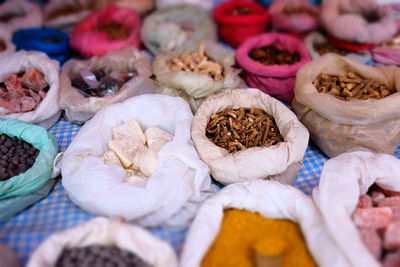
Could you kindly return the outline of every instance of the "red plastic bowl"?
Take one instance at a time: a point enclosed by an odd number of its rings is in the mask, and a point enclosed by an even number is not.
[[[264,32],[268,24],[269,18],[269,12],[260,5],[254,2],[238,0],[240,1],[230,1],[222,4],[215,9],[214,14],[214,18],[218,25],[218,31],[221,38],[230,45],[235,48],[247,39],[260,33]],[[233,11],[238,8],[247,8],[254,12],[253,13],[241,15],[234,15]]]
[[[350,42],[342,40],[336,38],[331,35],[327,35],[326,38],[329,42],[338,47],[352,51],[357,52],[365,50],[370,50],[376,46],[375,44],[365,44]]]

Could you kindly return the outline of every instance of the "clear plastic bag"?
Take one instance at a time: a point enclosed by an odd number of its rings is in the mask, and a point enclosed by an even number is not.
[[[39,6],[30,2],[26,0],[12,0],[7,2],[0,5],[0,28],[12,32],[16,31],[20,29],[29,28],[34,28],[41,27],[43,23],[43,18],[41,10]]]

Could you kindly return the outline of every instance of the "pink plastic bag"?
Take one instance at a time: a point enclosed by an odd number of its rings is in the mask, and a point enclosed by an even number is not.
[[[300,67],[310,61],[309,55],[306,48],[302,42],[296,38],[286,34],[272,33],[267,33],[253,37],[247,40],[240,46],[236,52],[236,61],[243,70],[242,75],[245,80],[250,87],[257,88],[266,93],[279,99],[284,100],[289,104],[292,102],[294,95],[293,89],[295,84],[296,74]],[[280,50],[286,50],[291,53],[297,52],[300,56],[300,61],[292,65],[264,65],[254,60],[247,55],[254,49],[269,45],[274,45]]]
[[[352,42],[371,44],[379,44],[388,40],[397,32],[397,26],[389,7],[379,5],[373,0],[324,0],[322,5],[321,14],[321,23],[330,34],[339,39]]]
[[[400,66],[400,48],[382,47],[377,47],[372,50],[372,56],[374,61],[382,64],[389,65],[395,65]]]
[[[90,15],[75,28],[71,36],[70,43],[71,47],[80,52],[82,56],[86,57],[97,56],[101,56],[111,51],[122,49],[130,45],[133,45],[140,49],[140,30],[141,24],[139,15],[133,9],[120,7],[112,4],[103,9],[95,12]],[[121,39],[112,39],[107,33],[96,30],[96,28],[109,22],[113,22],[121,25],[124,29],[129,31],[128,37]]]
[[[300,33],[312,31],[319,27],[319,8],[309,3],[305,0],[276,0],[271,6],[269,10],[271,16],[271,20],[272,24],[276,29],[294,33]],[[300,11],[290,14],[286,12],[290,10],[296,11]]]

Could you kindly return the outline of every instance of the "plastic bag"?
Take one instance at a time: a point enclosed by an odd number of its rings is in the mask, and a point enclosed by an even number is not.
[[[204,41],[205,53],[208,57],[220,64],[224,69],[224,80],[216,81],[207,75],[193,72],[179,71],[173,71],[168,67],[167,62],[180,54],[176,52],[162,53],[156,55],[153,62],[153,72],[159,84],[167,88],[161,88],[160,93],[176,96],[181,96],[190,103],[192,109],[194,113],[206,97],[221,91],[241,87],[245,87],[245,83],[238,75],[240,70],[233,68],[234,63],[234,56],[233,52],[216,43]],[[194,52],[199,49],[199,44],[190,46],[187,51]]]
[[[269,7],[269,12],[271,16],[271,22],[274,28],[278,30],[289,32],[298,33],[313,31],[319,27],[319,8],[307,2],[307,0],[277,0]],[[287,11],[294,12],[289,14]]]
[[[75,26],[91,13],[91,0],[52,0],[44,6],[43,10],[44,18],[44,26],[47,27],[57,29],[63,31],[67,33],[71,33]]]
[[[70,121],[77,123],[83,123],[91,118],[96,113],[107,106],[117,103],[136,95],[150,93],[155,93],[156,87],[153,82],[148,78],[152,75],[150,61],[148,57],[144,52],[140,52],[135,48],[131,46],[122,50],[111,52],[102,57],[96,57],[86,60],[71,60],[65,63],[60,78],[60,83],[61,89],[59,101],[61,109],[65,110],[65,117]],[[116,94],[100,97],[85,97],[75,88],[71,84],[71,78],[79,74],[80,70],[87,69],[91,70],[105,68],[126,72],[137,71],[138,75],[132,78],[123,85]]]
[[[209,11],[212,9],[213,5],[213,1],[211,0],[155,0],[157,9],[160,9],[181,4],[189,4],[199,6],[203,8],[208,11]]]
[[[119,6],[123,7],[127,7],[136,10],[139,14],[144,15],[153,9],[155,4],[155,0],[116,0],[118,1],[112,0],[95,0],[95,4],[94,2],[96,8],[103,8],[107,5],[111,3],[113,3]]]
[[[119,50],[131,45],[140,48],[140,30],[141,24],[139,15],[133,10],[129,8],[119,7],[113,4],[110,4],[104,9],[94,12],[77,25],[71,35],[70,43],[71,47],[80,52],[81,55],[85,57],[100,56],[104,55],[110,51]],[[96,28],[110,22],[120,24],[124,31],[127,31],[128,36],[118,39],[112,39],[107,33],[96,30]]]
[[[314,201],[321,212],[329,233],[335,241],[338,247],[350,262],[352,266],[361,266],[370,267],[381,266],[364,245],[361,240],[358,232],[351,218],[351,216],[357,205],[360,195],[365,194],[370,186],[374,183],[385,189],[395,191],[400,191],[400,161],[393,156],[382,154],[377,155],[367,152],[354,152],[343,154],[326,162],[323,169],[320,179],[319,187],[313,190],[313,195]]]
[[[314,48],[314,44],[319,43],[327,43],[327,41],[325,37],[321,34],[317,32],[314,32],[307,36],[307,37],[304,41],[306,47],[312,59],[315,59],[321,56],[319,54]],[[366,63],[370,61],[372,59],[371,54],[368,50],[364,50],[359,52],[350,53],[346,55],[347,58],[352,59],[358,61],[362,63]]]
[[[58,102],[59,92],[59,64],[57,61],[51,60],[44,54],[39,52],[33,52],[22,51],[10,54],[1,58],[0,59],[0,66],[6,66],[1,68],[0,69],[0,80],[1,82],[8,78],[13,73],[18,73],[25,70],[30,67],[33,67],[45,75],[45,80],[50,87],[44,99],[39,104],[35,110],[29,112],[19,113],[11,113],[6,109],[0,107],[0,118],[6,119],[9,118],[13,118],[39,125],[47,129],[48,129],[56,122],[57,122],[61,113]]]
[[[223,40],[233,47],[237,47],[247,39],[253,36],[261,33],[265,31],[269,20],[269,14],[266,9],[254,2],[246,1],[229,1],[217,7],[214,11],[214,18],[218,25],[218,30],[219,34]],[[232,13],[236,10],[241,8],[248,9],[254,13],[240,15]]]
[[[388,87],[400,90],[400,69],[393,67],[373,67],[333,54],[328,54],[314,60],[300,69],[297,75],[293,108],[299,119],[308,129],[313,140],[330,158],[342,153],[360,150],[392,154],[396,149],[400,140],[400,112],[397,107],[400,100],[400,94],[396,93],[381,99],[375,99],[343,101],[329,94],[319,93],[311,82],[321,73],[325,73],[338,75],[347,73],[351,71],[364,77],[384,82]]]
[[[394,38],[387,43],[382,46],[376,47],[370,52],[372,52],[372,56],[375,62],[376,62],[387,65],[395,65],[400,66],[400,34]]]
[[[13,52],[15,52],[16,48],[11,39],[11,33],[4,29],[0,28],[0,57],[4,56]],[[1,49],[1,47],[4,43],[4,50]]]
[[[1,242],[0,244],[0,262],[1,262],[3,266],[12,267],[20,267],[24,266],[22,264],[15,253],[9,248],[3,244]]]
[[[394,20],[388,7],[380,6],[373,0],[325,0],[322,5],[320,18],[323,26],[330,34],[337,38],[347,41],[352,42],[372,44],[378,44],[389,40],[397,31],[396,21]]]
[[[209,97],[201,106],[197,112],[193,120],[191,134],[193,141],[201,159],[209,166],[211,174],[216,180],[224,184],[242,182],[253,179],[263,179],[275,175],[284,173],[290,166],[302,161],[308,142],[309,135],[306,128],[300,123],[292,112],[280,102],[256,89],[235,89]],[[229,153],[226,149],[216,146],[206,137],[205,130],[208,122],[211,115],[227,108],[239,108],[241,107],[254,107],[263,109],[267,113],[274,117],[281,134],[285,141],[270,147],[259,147],[249,148],[234,154]],[[291,173],[291,178],[288,183],[292,184],[301,166],[296,171]],[[283,178],[279,176],[270,178],[278,180]]]
[[[238,49],[235,54],[237,63],[243,70],[242,75],[247,84],[251,87],[257,88],[266,93],[272,96],[285,101],[289,104],[291,104],[294,94],[293,89],[295,84],[297,71],[306,63],[310,60],[307,50],[303,43],[294,37],[285,34],[273,33],[267,33],[253,37],[245,41]],[[300,60],[298,63],[291,65],[265,65],[250,58],[249,53],[254,49],[269,45],[273,45],[282,50],[286,50],[292,53],[297,52],[300,56]]]
[[[121,222],[116,219],[111,220],[99,217],[71,229],[62,232],[56,233],[51,236],[40,245],[33,253],[27,265],[29,267],[54,267],[58,258],[64,249],[79,247],[84,247],[94,245],[116,246],[122,249],[128,250],[141,258],[151,266],[158,267],[168,266],[173,267],[177,267],[177,258],[171,246],[167,243],[153,236],[148,232],[140,227]]]
[[[71,199],[82,208],[90,213],[108,216],[122,215],[129,221],[134,220],[141,225],[152,226],[163,224],[176,228],[185,227],[195,214],[199,205],[209,195],[211,188],[211,182],[208,168],[199,158],[190,138],[190,126],[192,119],[192,114],[189,107],[183,99],[162,95],[141,95],[108,107],[99,112],[83,126],[66,151],[62,163],[62,170],[63,184]],[[120,166],[112,164],[104,164],[100,157],[108,150],[107,146],[111,136],[111,129],[116,127],[131,119],[137,120],[143,130],[151,126],[160,128],[174,135],[173,140],[163,147],[158,154],[158,160],[160,166],[149,179],[144,188],[142,185],[125,181],[125,170]]]
[[[188,232],[181,257],[180,262],[180,266],[191,267],[195,267],[200,266],[202,260],[218,234],[223,217],[223,210],[231,208],[245,210],[258,213],[262,216],[272,219],[287,219],[299,224],[303,234],[309,250],[317,264],[322,267],[329,266],[336,266],[341,267],[350,266],[349,264],[328,233],[320,214],[311,199],[300,191],[291,186],[279,184],[278,182],[257,180],[249,182],[231,185],[224,188],[211,198],[205,202],[199,211]]]
[[[148,50],[154,54],[170,51],[181,52],[194,45],[198,45],[200,41],[205,40],[218,41],[216,25],[207,11],[197,6],[185,4],[181,4],[156,11],[145,18],[143,24],[141,31],[141,35],[142,41]]]
[[[43,23],[42,13],[39,6],[28,1],[24,0],[12,0],[7,2],[0,5],[0,28],[8,31],[13,32],[20,29],[27,28],[32,28],[41,27]]]

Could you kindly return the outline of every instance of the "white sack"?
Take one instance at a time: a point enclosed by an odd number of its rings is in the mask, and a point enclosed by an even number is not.
[[[142,94],[149,94],[157,92],[153,81],[148,78],[152,75],[150,60],[146,53],[138,51],[135,47],[131,46],[121,50],[110,52],[104,56],[100,57],[93,57],[87,60],[70,60],[65,63],[60,78],[60,106],[65,112],[65,117],[70,121],[81,124],[88,120],[99,111],[107,106],[121,102],[131,97]],[[85,69],[94,70],[100,68],[108,68],[122,72],[135,71],[139,74],[132,78],[123,85],[116,94],[102,97],[85,97],[75,88],[71,86],[71,78],[79,74],[80,70]]]
[[[391,155],[383,154],[375,154],[368,152],[354,152],[343,154],[326,162],[322,171],[318,188],[314,189],[313,194],[314,201],[321,212],[329,233],[338,245],[339,248],[348,259],[352,266],[369,267],[381,266],[364,245],[352,220],[351,216],[357,205],[360,195],[367,193],[369,187],[374,183],[385,189],[395,191],[400,191],[400,161]]]
[[[53,234],[40,245],[33,253],[27,265],[29,267],[54,267],[58,258],[64,249],[79,247],[84,247],[93,245],[116,246],[121,249],[127,250],[137,255],[152,266],[157,267],[173,267],[177,266],[177,258],[171,246],[167,243],[153,236],[145,230],[136,226],[121,222],[115,219],[111,220],[99,217],[71,229]]]
[[[0,57],[4,56],[13,52],[15,52],[16,48],[14,44],[12,42],[12,37],[11,33],[6,30],[2,28],[0,28],[0,40],[1,40],[5,43],[6,47],[6,49],[2,51],[0,51]]]
[[[287,219],[299,224],[306,241],[309,250],[317,264],[322,267],[328,266],[333,267],[343,267],[350,266],[334,242],[329,235],[320,214],[310,198],[294,187],[271,181],[255,180],[249,182],[231,185],[227,186],[203,204],[192,224],[189,229],[183,249],[180,261],[180,266],[185,267],[195,267],[200,266],[202,260],[218,234],[223,218],[223,210],[231,208],[245,210],[258,213],[262,216],[272,219]]]
[[[59,64],[57,61],[49,59],[46,54],[40,52],[26,51],[21,51],[19,52],[10,54],[1,58],[0,59],[0,81],[2,82],[8,78],[11,74],[20,72],[32,67],[43,73],[46,81],[50,87],[45,97],[33,111],[18,113],[11,113],[6,109],[0,107],[0,118],[8,119],[11,118],[18,119],[29,123],[36,124],[45,128],[48,129],[59,119],[61,112],[58,102],[59,90]]]
[[[312,59],[315,59],[320,57],[319,53],[314,49],[314,44],[317,43],[326,43],[327,41],[325,37],[321,34],[318,32],[313,32],[305,38],[304,43]],[[363,50],[363,51],[351,53],[346,55],[345,57],[351,59],[358,61],[362,63],[366,63],[370,61],[372,59],[371,54],[368,50]]]
[[[146,226],[156,226],[164,223],[170,226],[179,227],[185,227],[194,216],[198,207],[210,193],[211,183],[208,168],[199,158],[190,138],[190,125],[193,117],[189,107],[181,98],[159,95],[141,95],[108,107],[99,112],[82,127],[64,154],[62,165],[62,178],[63,185],[72,200],[83,209],[93,214],[108,216],[121,215],[130,221],[135,220],[140,224]],[[121,125],[131,119],[137,120],[143,131],[149,127],[157,127],[174,135],[173,140],[165,145],[158,154],[160,166],[149,179],[145,186],[133,183],[125,182],[125,170],[120,166],[112,164],[105,164],[100,158],[108,149],[108,143],[111,139],[111,129]]]
[[[23,15],[13,18],[6,22],[0,22],[0,28],[7,30],[11,32],[14,32],[20,29],[31,28],[37,28],[42,26],[43,22],[43,18],[41,10],[39,6],[30,2],[26,0],[11,0],[13,1],[8,1],[0,5],[0,17],[9,14],[14,14]]]
[[[156,0],[156,7],[157,9],[164,8],[169,6],[173,6],[179,4],[183,4],[183,3],[196,5],[201,7],[210,12],[213,7],[213,0]]]
[[[257,89],[233,89],[223,93],[211,96],[201,105],[194,118],[192,124],[191,135],[195,146],[201,159],[209,166],[211,174],[216,180],[224,184],[242,182],[253,179],[262,179],[269,178],[279,180],[286,176],[268,177],[275,175],[284,173],[290,166],[298,166],[296,171],[290,170],[292,179],[284,180],[293,182],[301,166],[302,160],[308,144],[309,136],[307,129],[299,122],[295,114],[288,108],[279,101],[273,98]],[[222,148],[212,143],[205,135],[205,129],[212,114],[219,112],[227,108],[232,108],[237,109],[241,107],[251,107],[263,109],[267,113],[274,117],[275,121],[284,140],[284,142],[268,147],[255,147],[246,149],[233,154]]]

